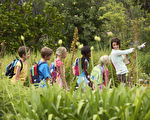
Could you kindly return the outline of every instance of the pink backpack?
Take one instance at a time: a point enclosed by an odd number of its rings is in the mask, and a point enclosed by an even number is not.
[[[79,76],[82,71],[81,64],[81,58],[76,58],[76,59],[73,65],[73,74],[77,76]]]

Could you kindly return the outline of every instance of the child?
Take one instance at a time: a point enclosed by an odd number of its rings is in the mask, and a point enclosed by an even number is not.
[[[130,82],[129,76],[128,74],[129,72],[125,63],[124,64],[124,59],[123,55],[125,55],[133,52],[134,50],[134,48],[132,48],[125,50],[120,50],[120,39],[116,38],[113,38],[111,41],[111,45],[112,51],[110,55],[110,58],[112,62],[114,67],[115,67],[118,80],[121,82],[125,83]],[[145,43],[141,44],[143,45],[138,46],[138,49],[144,48],[145,47]]]
[[[77,83],[79,87],[81,83],[85,86],[86,85],[90,85],[88,86],[92,87],[92,83],[90,79],[90,76],[87,70],[88,70],[89,66],[89,60],[91,56],[91,50],[89,46],[84,46],[81,50],[82,58],[81,59],[81,63],[82,73],[76,78],[78,78]]]
[[[59,84],[62,89],[65,84],[65,89],[68,90],[69,89],[65,78],[65,67],[63,61],[62,63],[62,59],[65,59],[67,55],[67,51],[65,47],[59,47],[58,49],[57,47],[56,54],[55,58],[56,56],[54,63],[56,64],[57,76],[58,80],[57,78],[57,83]]]
[[[40,82],[38,86],[36,87],[40,86],[39,87],[45,88],[46,86],[46,80],[49,84],[50,82],[50,77],[51,79],[50,74],[49,66],[47,62],[49,59],[50,61],[51,56],[53,52],[50,48],[46,47],[45,47],[41,49],[41,58],[38,63],[39,66],[38,69],[39,78]],[[44,64],[41,64],[42,63]]]
[[[101,56],[99,62],[100,60],[100,64],[94,67],[91,73],[91,79],[95,82],[93,83],[97,84],[100,89],[102,89],[103,84],[105,86],[107,86],[109,82],[109,74],[107,66],[109,65],[110,61],[109,60],[109,56],[107,55],[103,55],[105,56]]]
[[[15,67],[14,70],[15,75],[13,76],[12,81],[14,83],[15,83],[19,80],[20,80],[22,85],[24,85],[25,80],[27,75],[27,64],[26,60],[30,57],[30,49],[28,47],[22,46],[20,48],[19,46],[18,53],[20,58],[18,59],[22,60],[17,62]],[[21,69],[22,66],[22,71]]]

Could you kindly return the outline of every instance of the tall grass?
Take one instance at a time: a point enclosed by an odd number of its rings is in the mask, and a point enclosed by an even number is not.
[[[1,111],[3,114],[2,119],[16,120],[33,119],[40,120],[59,119],[86,120],[99,119],[106,120],[111,119],[134,120],[146,120],[150,119],[150,101],[149,103],[150,97],[150,88],[142,87],[125,88],[122,84],[117,88],[110,89],[108,88],[103,89],[102,93],[98,90],[92,91],[88,86],[85,92],[82,92],[82,90],[80,87],[78,90],[71,92],[67,92],[63,90],[56,85],[49,87],[45,89],[35,89],[31,86],[32,87],[23,87],[20,85],[11,85],[8,79],[4,79],[0,85],[1,90],[0,95],[1,93]]]
[[[93,91],[87,87],[83,93],[82,88],[80,88],[74,92],[73,85],[73,80],[74,76],[69,72],[72,67],[68,64],[71,60],[71,54],[69,54],[64,61],[66,69],[66,78],[68,83],[70,83],[70,91],[66,91],[60,88],[57,85],[51,86],[45,89],[36,89],[31,85],[29,83],[29,87],[23,86],[19,84],[12,84],[9,79],[4,76],[5,67],[9,63],[15,58],[15,55],[7,55],[2,58],[2,62],[0,72],[1,72],[0,97],[0,118],[8,120],[22,120],[26,119],[45,120],[65,119],[70,120],[108,120],[108,119],[112,120],[116,119],[129,120],[139,120],[143,119],[147,120],[150,119],[150,88],[141,86],[141,87],[134,86],[131,88],[125,87],[122,85],[115,87],[111,89],[107,86],[102,92],[97,89]],[[105,51],[101,51],[97,52],[93,51],[93,62],[96,66],[99,62],[99,57],[109,52]],[[40,59],[40,53],[32,53],[30,59],[28,60],[29,64],[28,69],[36,62]],[[51,60],[47,62],[50,64],[53,60],[55,56],[52,56]],[[75,55],[75,58],[80,55],[79,50]],[[90,72],[92,68],[90,65]],[[29,75],[28,76],[28,80],[30,80]]]

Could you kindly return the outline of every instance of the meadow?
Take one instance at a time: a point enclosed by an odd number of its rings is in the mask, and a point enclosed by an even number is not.
[[[150,59],[150,39],[150,0],[69,0],[1,0],[0,3],[0,69],[0,120],[79,120],[150,120]],[[82,47],[85,45],[94,46],[91,55],[89,70],[91,73],[92,68],[99,63],[99,57],[106,54],[109,55],[111,51],[110,41],[113,37],[117,37],[121,39],[121,49],[126,49],[131,47],[135,47],[140,44],[146,42],[146,47],[142,50],[129,55],[131,62],[128,66],[129,73],[133,73],[131,77],[132,82],[132,86],[128,87],[118,83],[115,71],[111,63],[108,67],[109,71],[109,85],[101,91],[98,89],[92,90],[88,87],[85,89],[79,88],[75,91],[76,79],[72,71],[72,64],[76,57],[81,57],[80,49],[74,50],[79,47],[78,42]],[[33,85],[30,82],[30,67],[36,62],[38,62],[41,56],[39,50],[46,45],[55,51],[57,47],[63,45],[69,50],[67,57],[64,61],[66,73],[66,79],[69,86],[69,91],[60,88],[55,84],[44,89],[35,89]],[[18,56],[16,52],[18,48],[23,45],[25,45],[31,48],[31,56],[29,60],[27,60],[28,68],[27,78],[24,87],[19,82],[16,84],[12,84],[10,79],[5,76],[5,69],[8,64]],[[53,54],[51,58],[48,62],[49,65],[55,59]],[[61,40],[61,44],[57,43]]]
[[[56,85],[51,86],[45,89],[35,89],[31,83],[30,85],[30,75],[29,70],[32,65],[40,59],[40,53],[32,51],[30,59],[28,61],[28,75],[25,86],[20,85],[20,83],[14,85],[10,81],[4,74],[5,68],[18,54],[14,55],[9,54],[5,55],[1,60],[0,79],[1,79],[0,90],[0,119],[9,120],[63,120],[61,119],[70,120],[150,120],[150,89],[149,84],[141,84],[139,79],[145,79],[140,77],[142,73],[142,68],[138,62],[138,68],[139,70],[137,75],[137,69],[135,68],[136,79],[136,84],[133,84],[132,87],[125,87],[123,84],[115,85],[116,79],[115,72],[110,64],[109,68],[110,76],[110,82],[108,87],[104,88],[102,92],[98,89],[92,90],[87,87],[85,91],[81,88],[74,90],[75,84],[74,76],[72,73],[71,58],[72,54],[69,53],[64,61],[66,69],[66,78],[69,85],[70,90],[68,91],[60,88]],[[105,54],[109,54],[109,50],[95,51],[93,49],[90,64],[91,62],[89,71],[91,71],[92,67],[99,63],[99,57]],[[77,50],[74,59],[78,56],[80,56],[80,50]],[[51,59],[48,63],[50,64],[54,59],[54,54]],[[147,81],[148,81],[149,77],[146,77]],[[129,66],[129,70],[132,65]]]

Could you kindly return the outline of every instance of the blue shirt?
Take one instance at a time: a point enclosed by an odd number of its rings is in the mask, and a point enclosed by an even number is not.
[[[80,85],[83,81],[85,82],[83,83],[88,85],[89,82],[87,78],[86,77],[84,69],[83,68],[83,72],[76,78],[78,78],[77,82],[80,87]],[[89,63],[87,59],[84,60],[87,62],[87,70],[89,67]]]
[[[48,78],[50,78],[50,73],[49,66],[47,62],[46,62],[42,64],[41,64],[38,69],[39,76],[40,80]],[[38,66],[41,62],[42,63],[41,59],[38,63]]]

